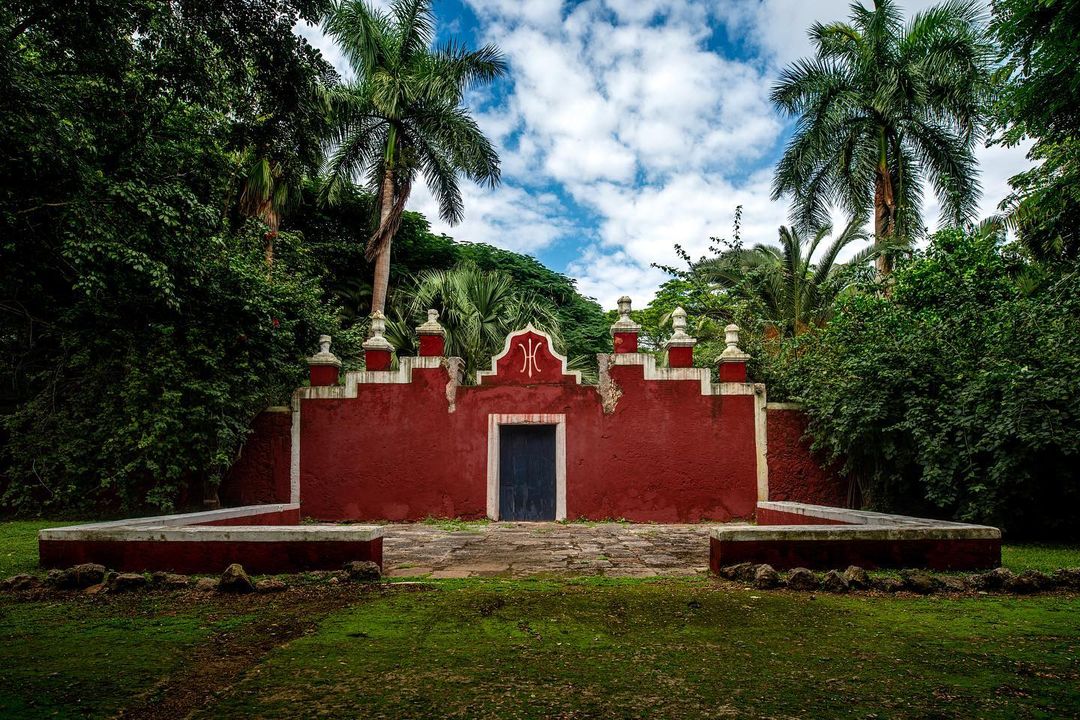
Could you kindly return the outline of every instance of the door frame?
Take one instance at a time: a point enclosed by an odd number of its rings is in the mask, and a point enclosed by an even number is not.
[[[488,414],[487,458],[487,516],[493,520],[499,520],[500,460],[500,425],[551,425],[555,427],[555,478],[556,482],[555,521],[566,520],[566,414]]]

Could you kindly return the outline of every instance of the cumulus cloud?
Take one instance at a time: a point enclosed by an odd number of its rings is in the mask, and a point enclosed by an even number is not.
[[[545,256],[554,247],[577,246],[578,254],[564,269],[579,280],[581,289],[609,307],[626,291],[643,305],[666,276],[650,264],[675,264],[674,243],[679,243],[695,257],[707,250],[710,236],[729,236],[735,206],[743,205],[743,242],[774,242],[778,226],[786,222],[786,203],[770,201],[771,172],[787,128],[768,103],[768,90],[781,66],[812,51],[805,32],[814,20],[829,21],[847,17],[848,0],[717,0],[707,3],[688,0],[587,0],[573,5],[554,0],[465,0],[479,21],[477,33],[482,42],[494,42],[506,53],[511,69],[509,88],[495,99],[486,94],[471,98],[480,125],[501,150],[504,184],[492,190],[463,185],[466,220],[452,229],[438,220],[436,203],[419,185],[409,206],[428,215],[436,229],[463,239]],[[1024,167],[1024,149],[993,149],[982,152],[985,215],[992,212],[1007,192],[1006,179]],[[345,60],[316,28],[298,28],[341,72]],[[902,5],[908,13],[926,8],[932,2],[909,0]],[[929,197],[926,216],[933,226],[937,207]]]

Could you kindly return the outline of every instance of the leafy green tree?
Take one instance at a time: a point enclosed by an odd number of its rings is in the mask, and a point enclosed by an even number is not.
[[[1076,0],[997,0],[993,5],[994,15],[991,27],[1001,45],[1003,65],[999,72],[1001,83],[995,107],[994,126],[1000,133],[996,140],[1012,147],[1028,137],[1035,140],[1028,157],[1038,163],[1035,167],[1010,179],[1014,191],[1002,204],[1013,230],[1037,259],[1050,262],[1070,261],[1080,257],[1080,70],[1076,61],[1080,54],[1080,3]]]
[[[914,15],[906,24],[893,0],[875,0],[872,8],[853,3],[849,22],[815,23],[809,32],[817,52],[785,69],[771,96],[775,107],[796,120],[795,131],[774,173],[773,199],[790,194],[794,223],[802,229],[824,226],[831,205],[838,205],[851,216],[867,217],[873,210],[875,239],[880,250],[876,263],[881,276],[890,273],[895,247],[922,233],[920,200],[924,184],[929,182],[941,204],[943,218],[950,222],[966,221],[975,214],[980,187],[974,148],[982,138],[992,50],[985,33],[980,2],[951,0]]]
[[[1076,510],[1080,494],[1080,349],[1075,340],[1080,330],[1080,274],[1076,267],[1032,289],[1017,281],[1027,264],[1016,245],[1003,245],[1000,233],[947,231],[936,233],[927,249],[897,268],[891,297],[859,292],[844,300],[824,331],[808,334],[809,344],[791,373],[810,416],[809,432],[818,448],[839,464],[872,507],[903,512],[927,513],[1000,526],[1015,537],[1077,537],[1080,520]]]
[[[551,335],[557,347],[563,347],[557,316],[552,306],[519,289],[510,275],[497,271],[486,271],[468,263],[445,270],[427,270],[420,273],[415,286],[409,293],[409,315],[419,319],[428,307],[440,311],[440,322],[446,331],[446,355],[463,358],[467,379],[474,377],[476,369],[488,369],[491,357],[501,351],[507,335],[524,327],[529,323]]]
[[[296,234],[281,232],[272,274],[266,273],[266,224],[246,217],[240,206],[248,156],[272,158],[287,177],[319,152],[318,126],[309,124],[307,101],[333,73],[317,52],[292,31],[299,18],[318,22],[322,3],[300,0],[169,1],[70,3],[18,0],[0,5],[0,364],[0,489],[4,506],[24,511],[99,506],[173,505],[213,498],[215,482],[234,460],[255,414],[284,398],[303,379],[303,361],[318,333],[332,330],[334,321]]]
[[[813,327],[821,327],[830,316],[835,299],[859,277],[859,271],[873,254],[873,247],[863,250],[846,263],[838,263],[839,254],[852,243],[866,239],[861,218],[850,221],[840,234],[826,248],[824,254],[815,259],[819,246],[832,234],[832,227],[827,225],[808,237],[793,229],[783,226],[779,229],[779,245],[758,244],[751,248],[734,246],[695,265],[694,272],[718,289],[743,302],[750,313],[767,324],[775,336],[794,337]]]
[[[499,49],[489,44],[473,52],[452,40],[434,50],[435,19],[430,0],[394,0],[386,14],[362,0],[344,0],[333,7],[325,28],[338,42],[356,74],[356,79],[330,93],[333,121],[332,146],[326,195],[331,202],[353,178],[363,176],[375,195],[380,219],[367,242],[366,255],[375,265],[371,310],[384,311],[390,274],[390,247],[417,175],[421,174],[440,205],[440,217],[453,224],[461,220],[464,210],[457,176],[490,186],[498,184],[500,172],[497,153],[462,104],[464,93],[471,87],[491,81],[505,73],[506,66]]]

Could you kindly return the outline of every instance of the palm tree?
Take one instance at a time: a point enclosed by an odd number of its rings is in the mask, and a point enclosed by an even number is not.
[[[440,216],[452,225],[463,218],[463,205],[458,183],[459,174],[488,187],[498,184],[500,171],[497,153],[462,104],[464,93],[475,85],[489,82],[507,72],[500,50],[489,44],[473,52],[452,40],[433,50],[435,22],[430,0],[393,0],[387,14],[360,0],[340,0],[329,12],[326,29],[337,41],[356,74],[356,79],[329,92],[333,126],[330,141],[333,148],[323,195],[331,203],[354,176],[365,176],[370,189],[376,193],[379,219],[366,247],[367,260],[375,262],[372,311],[384,312],[389,277],[390,247],[417,173],[421,173],[440,206]]]
[[[463,263],[447,270],[427,270],[420,273],[411,292],[410,315],[419,318],[428,307],[440,311],[439,321],[445,329],[446,355],[464,358],[468,378],[477,369],[486,368],[492,356],[500,351],[509,333],[523,328],[529,323],[550,334],[557,347],[563,344],[558,320],[554,307],[516,289],[512,276],[498,271],[485,271],[469,263]]]
[[[987,103],[992,46],[987,42],[980,3],[973,0],[950,0],[916,15],[905,25],[893,0],[875,0],[873,10],[853,3],[850,22],[815,23],[809,32],[817,53],[786,68],[771,93],[772,102],[782,112],[796,119],[795,131],[776,170],[773,185],[774,200],[789,193],[793,198],[792,219],[803,230],[827,223],[830,205],[837,204],[851,216],[865,216],[873,207],[875,239],[881,249],[921,233],[920,198],[924,182],[930,182],[941,204],[943,220],[958,223],[973,217],[980,189],[973,147],[983,138],[983,108]],[[891,252],[880,252],[877,259],[879,276],[891,272]]]
[[[746,302],[754,314],[763,319],[782,337],[795,337],[813,326],[821,326],[828,320],[834,301],[857,278],[857,271],[877,252],[870,246],[842,265],[837,262],[840,252],[853,242],[866,239],[862,218],[853,218],[815,263],[814,258],[822,242],[833,233],[831,225],[820,228],[809,239],[796,230],[782,226],[779,230],[780,246],[759,244],[752,248],[736,247],[697,264],[694,269],[701,277],[726,291],[736,299]]]

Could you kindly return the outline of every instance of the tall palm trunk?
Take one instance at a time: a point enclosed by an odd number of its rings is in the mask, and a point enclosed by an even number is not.
[[[890,174],[887,167],[880,166],[877,171],[875,178],[875,194],[874,198],[875,216],[875,244],[879,250],[890,243],[895,232],[895,201]],[[892,270],[892,259],[887,253],[881,252],[877,257],[875,262],[879,279],[888,276]]]
[[[385,304],[389,279],[391,242],[392,238],[388,236],[378,246],[375,262],[371,311],[385,313]],[[380,211],[380,229],[385,228],[392,220],[394,201],[394,171],[389,165],[385,171],[382,185]]]

